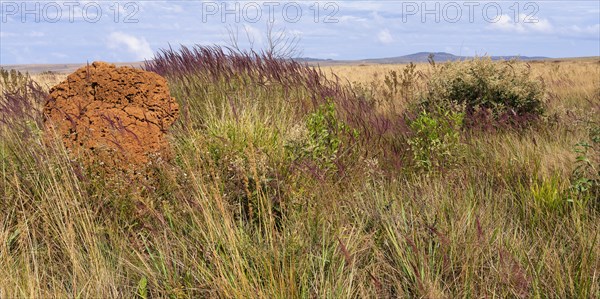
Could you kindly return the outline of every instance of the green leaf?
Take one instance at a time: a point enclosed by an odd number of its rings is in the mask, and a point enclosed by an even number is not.
[[[149,298],[148,297],[147,286],[147,278],[144,276],[142,276],[142,277],[138,283],[138,287],[137,294],[140,298],[145,299]]]

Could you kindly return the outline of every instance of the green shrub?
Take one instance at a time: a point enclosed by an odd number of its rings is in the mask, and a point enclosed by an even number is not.
[[[320,161],[326,166],[331,166],[330,164],[335,160],[342,142],[339,133],[343,132],[347,127],[337,119],[334,105],[330,103],[320,107],[317,111],[309,115],[306,121],[306,125],[309,132],[309,140],[307,152],[313,159]]]
[[[306,133],[306,138],[294,144],[289,143],[287,147],[291,152],[294,159],[297,160],[309,159],[315,163],[319,169],[328,170],[336,168],[336,163],[343,151],[345,136],[357,136],[356,131],[351,130],[349,126],[339,119],[335,109],[335,105],[331,102],[329,103],[322,105],[314,112],[308,115],[305,121]]]
[[[578,155],[576,159],[576,165],[572,175],[573,177],[572,189],[576,198],[585,201],[590,200],[592,205],[600,208],[600,126],[596,125],[590,129],[589,140],[576,145],[575,151]]]
[[[500,62],[494,62],[489,58],[477,58],[472,60],[447,63],[441,66],[434,66],[434,71],[427,84],[428,90],[424,95],[424,105],[429,110],[433,110],[437,106],[448,108],[456,104],[463,105],[466,119],[465,126],[484,127],[489,123],[513,125],[522,125],[540,117],[544,112],[544,106],[543,102],[544,88],[541,82],[532,79],[529,67],[513,60]]]
[[[417,169],[423,171],[429,171],[446,167],[451,166],[457,163],[460,157],[460,128],[462,125],[464,117],[463,113],[448,110],[434,112],[423,111],[413,120],[408,122],[413,135],[407,140],[413,154],[413,161]]]

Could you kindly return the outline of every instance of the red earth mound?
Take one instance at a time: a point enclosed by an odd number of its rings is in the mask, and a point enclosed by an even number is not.
[[[44,108],[46,127],[55,129],[67,148],[73,153],[79,156],[83,155],[87,160],[114,170],[134,170],[144,166],[156,155],[168,160],[170,156],[169,144],[166,139],[166,131],[172,125],[179,115],[179,107],[175,99],[171,97],[166,80],[158,74],[128,67],[115,67],[114,65],[95,61],[93,64],[81,68],[69,75],[67,79],[50,90],[50,98]]]

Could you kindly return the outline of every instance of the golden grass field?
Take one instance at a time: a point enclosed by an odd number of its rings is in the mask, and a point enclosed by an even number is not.
[[[600,75],[600,58],[587,58],[583,59],[573,59],[538,61],[530,62],[534,76],[540,76],[549,83],[549,87],[554,88],[551,92],[558,94],[566,92],[571,93],[575,91],[585,96],[593,95],[597,86]],[[320,68],[331,77],[336,74],[341,80],[349,82],[369,83],[373,81],[381,81],[388,72],[394,70],[399,71],[404,68],[407,64],[353,64],[349,65],[324,66]],[[32,74],[33,79],[48,89],[54,85],[65,79],[68,74],[60,72],[44,73],[39,71]],[[428,63],[417,63],[417,70],[424,71],[428,68]],[[558,88],[568,83],[570,88]]]
[[[18,129],[0,126],[0,169],[0,298],[412,298],[600,298],[600,199],[574,190],[581,178],[574,174],[579,164],[588,161],[592,168],[585,168],[591,181],[600,166],[600,151],[590,145],[586,157],[576,150],[582,142],[592,144],[590,132],[600,123],[600,57],[575,60],[519,62],[517,67],[530,68],[532,81],[543,82],[546,111],[539,122],[522,130],[459,131],[456,146],[441,154],[453,157],[437,171],[421,172],[410,163],[397,167],[375,153],[375,143],[359,146],[361,154],[342,156],[347,167],[340,171],[329,156],[312,158],[324,165],[294,163],[289,158],[322,115],[317,112],[300,115],[281,99],[285,93],[243,85],[239,89],[219,80],[224,87],[167,78],[176,98],[190,107],[189,125],[182,123],[169,134],[177,158],[174,164],[152,164],[156,177],[140,184],[83,172],[60,144],[44,145],[40,127],[27,139]],[[322,67],[328,78],[340,80],[377,98],[385,97],[385,78],[392,70],[402,74],[407,65],[348,65]],[[386,109],[410,110],[417,94],[383,104],[372,111],[386,114]],[[47,89],[66,78],[66,74],[33,74],[33,79]],[[417,64],[416,90],[422,90],[433,71],[429,64]],[[397,147],[414,147],[414,139],[408,132],[408,144],[398,135]],[[219,88],[227,89],[230,102],[212,100],[220,95]],[[186,86],[197,86],[198,95],[185,97]]]
[[[533,76],[541,78],[547,87],[547,97],[550,113],[563,118],[569,118],[569,115],[577,115],[591,117],[590,113],[595,113],[595,110],[590,110],[594,105],[600,96],[600,58],[586,58],[582,59],[552,60],[523,63],[531,67]],[[571,171],[569,162],[575,160],[575,154],[570,147],[578,141],[585,138],[585,131],[573,130],[570,136],[566,136],[561,144],[549,144],[546,148],[540,149],[527,142],[517,142],[511,145],[518,147],[511,150],[522,153],[541,154],[540,169],[543,175],[549,177],[558,173],[565,176]],[[407,64],[353,64],[347,65],[325,66],[321,68],[331,79],[336,77],[350,85],[362,84],[379,86],[383,85],[384,76],[391,71],[401,71]],[[49,74],[34,74],[33,79],[48,89],[66,78],[67,74],[61,73],[51,73]],[[418,63],[416,69],[426,75],[429,67],[428,63]]]

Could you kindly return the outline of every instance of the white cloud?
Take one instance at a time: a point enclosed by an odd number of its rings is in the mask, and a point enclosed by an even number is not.
[[[45,33],[43,32],[37,31],[33,31],[27,34],[27,35],[31,37],[44,37],[45,35]]]
[[[11,37],[18,36],[18,34],[13,33],[4,31],[0,31],[0,37],[2,38],[7,37]]]
[[[532,19],[524,14],[520,14],[518,20],[513,20],[508,14],[504,14],[499,17],[498,22],[491,23],[490,27],[498,30],[507,32],[524,33],[550,33],[554,32],[554,28],[550,22],[546,19]]]
[[[597,39],[600,34],[600,24],[582,25],[554,26],[548,19],[539,19],[535,20],[529,19],[525,14],[520,14],[518,22],[514,21],[509,15],[502,15],[497,23],[492,23],[489,28],[500,31],[523,34],[551,34],[554,36],[559,36],[571,38],[593,38]]]
[[[360,23],[364,23],[369,21],[369,19],[362,17],[350,15],[343,15],[336,18],[338,19],[340,23],[353,23],[351,24]]]
[[[534,31],[546,33],[550,33],[554,32],[554,26],[546,19],[539,19],[538,22],[529,23],[525,23],[526,28],[528,26]]]
[[[109,49],[121,49],[125,48],[128,52],[134,55],[136,59],[140,60],[149,59],[153,57],[154,53],[146,39],[142,37],[140,38],[121,32],[112,32],[108,37],[107,41]]]
[[[585,35],[594,36],[596,37],[600,36],[600,24],[594,24],[596,25],[591,25],[583,27],[577,26],[578,25],[573,25],[567,28],[566,30],[573,33],[581,35]]]
[[[394,42],[394,38],[393,37],[388,29],[384,29],[378,33],[377,38],[379,41],[380,42],[384,44],[390,44]]]

